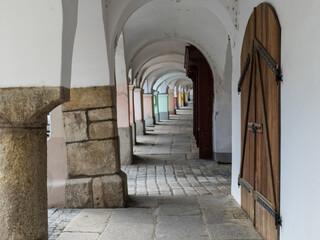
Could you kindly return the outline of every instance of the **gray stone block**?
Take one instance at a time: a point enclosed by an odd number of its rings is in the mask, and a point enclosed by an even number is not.
[[[101,109],[89,110],[88,112],[88,116],[90,121],[97,121],[104,120],[115,119],[115,115],[114,110],[113,108],[103,108],[105,109]]]
[[[92,140],[98,139],[102,139],[111,138],[116,136],[116,130],[115,132],[116,126],[116,122],[112,121],[106,121],[104,122],[99,122],[91,123],[89,126],[89,133],[90,139],[94,139]]]
[[[93,207],[92,194],[92,178],[81,178],[79,179],[71,179],[67,180],[66,187],[66,196],[65,194],[66,202],[66,207],[69,208],[91,208]]]
[[[126,206],[127,196],[127,181],[126,174],[121,172],[117,174],[94,178],[92,186],[93,192],[93,199],[95,208],[118,208]]]
[[[219,163],[226,164],[231,164],[232,162],[232,153],[224,153],[214,152],[214,160]]]
[[[118,151],[117,150],[117,140],[106,140],[102,141],[92,141],[80,143],[73,143],[67,145],[68,166],[68,174],[71,176],[91,176],[105,174],[110,174],[115,173],[120,171],[120,164],[117,158]]]
[[[135,124],[136,126],[136,135],[144,135],[145,133],[145,125],[144,120],[136,120]]]
[[[120,159],[121,165],[131,165],[132,163],[133,156],[132,147],[132,135],[131,137],[132,132],[131,127],[127,127],[129,128],[118,128],[118,132],[120,145]]]
[[[64,120],[64,124],[65,132],[66,142],[71,142],[87,140],[88,139],[87,132],[87,120],[86,116],[85,111],[76,111],[74,112],[63,112]]]

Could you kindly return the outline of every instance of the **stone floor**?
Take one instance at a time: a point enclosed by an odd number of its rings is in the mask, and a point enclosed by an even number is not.
[[[138,137],[139,144],[134,147],[135,161],[132,166],[123,166],[122,170],[128,174],[128,186],[130,197],[127,209],[62,209],[49,209],[49,231],[50,239],[67,240],[71,239],[82,240],[200,240],[264,239],[254,230],[252,224],[230,194],[230,165],[219,165],[211,161],[199,160],[197,147],[192,134],[192,109],[185,108],[179,111],[167,121],[163,121],[153,127],[147,127],[147,135]]]

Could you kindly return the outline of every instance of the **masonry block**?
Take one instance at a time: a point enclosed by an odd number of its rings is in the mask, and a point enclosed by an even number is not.
[[[66,142],[68,142],[83,141],[88,139],[87,132],[87,120],[85,111],[76,111],[72,112],[65,112],[63,113],[64,119],[64,123]]]
[[[120,171],[120,164],[118,158],[118,145],[117,140],[104,140],[102,141],[93,141],[76,143],[72,143],[67,145],[68,170],[68,174],[73,177],[78,176],[89,176],[114,173]]]
[[[93,200],[95,208],[118,208],[126,206],[127,196],[127,178],[125,173],[119,172],[120,173],[105,176],[97,178],[94,178],[92,186],[93,192]]]
[[[65,194],[66,202],[66,207],[69,208],[91,208],[93,207],[92,194],[92,178],[80,178],[78,179],[71,179],[67,180],[66,187],[66,196]]]
[[[104,122],[99,122],[91,123],[89,126],[89,134],[91,139],[102,139],[111,138],[116,136],[115,132],[116,126],[116,122],[112,121],[106,121]]]
[[[96,121],[107,120],[114,119],[115,117],[115,110],[112,108],[102,108],[104,109],[99,109],[89,110],[88,112],[88,116],[90,121]]]
[[[77,88],[70,89],[70,101],[66,103],[65,102],[62,106],[63,111],[77,110],[82,109],[90,109],[107,107],[111,107],[115,104],[113,104],[113,99],[112,95],[114,91],[112,86],[102,86],[100,87]]]

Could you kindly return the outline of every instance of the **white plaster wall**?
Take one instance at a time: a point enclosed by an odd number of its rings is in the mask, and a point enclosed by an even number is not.
[[[214,81],[214,95],[213,126],[213,151],[217,153],[232,153],[232,111],[231,96],[232,74],[232,56],[230,42],[229,40],[228,47],[226,53],[226,60],[223,78]]]
[[[73,54],[72,74],[71,87],[76,88],[82,87],[110,85],[110,74],[114,75],[114,71],[109,72],[108,61],[107,48],[104,24],[102,12],[102,5],[101,0],[79,0],[78,25],[75,38],[75,42]],[[114,62],[114,57],[112,61]]]
[[[320,179],[319,170],[320,166],[318,146],[320,145],[320,128],[319,121],[320,115],[319,98],[320,83],[319,79],[320,73],[319,63],[320,55],[319,47],[320,37],[319,27],[320,17],[319,13],[320,1],[316,0],[305,1],[295,0],[284,0],[280,1],[272,0],[270,2],[276,9],[282,29],[282,60],[283,82],[281,86],[281,212],[283,223],[280,232],[280,240],[319,239],[320,223],[319,219],[320,207]],[[240,74],[240,58],[242,41],[247,21],[254,6],[263,1],[254,1],[244,0],[239,2],[239,30],[236,34],[236,43],[233,49],[233,68],[232,101],[233,118],[232,125],[233,130],[232,139],[233,144],[232,191],[233,196],[240,202],[240,192],[237,186],[237,180],[240,162],[240,97],[237,93],[237,84]]]
[[[141,120],[142,120],[142,112],[141,91],[142,89],[137,88],[135,89],[134,90],[134,111],[135,119],[136,121]]]
[[[50,113],[51,123],[51,135],[47,142],[47,163],[48,165],[47,170],[47,174],[48,207],[65,207],[65,187],[67,176],[67,153],[65,139],[62,110],[60,105]]]
[[[62,33],[63,23],[63,14],[61,1],[49,0],[32,0],[28,1],[18,0],[11,0],[9,1],[1,1],[0,16],[0,27],[1,31],[0,36],[0,87],[10,87],[51,86],[61,86]]]

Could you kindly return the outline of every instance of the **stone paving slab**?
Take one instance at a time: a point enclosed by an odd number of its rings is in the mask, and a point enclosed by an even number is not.
[[[100,234],[98,233],[74,233],[64,232],[56,239],[59,240],[97,240]]]
[[[197,197],[187,197],[189,198],[181,197],[163,197],[159,199],[159,210],[158,214],[161,216],[181,216],[200,215],[201,213],[198,202],[196,198]]]
[[[157,221],[158,222],[156,230],[156,236],[159,237],[165,237],[163,236],[172,237],[170,236],[179,237],[193,237],[193,239],[197,239],[197,237],[203,236],[207,236],[205,227],[202,216],[199,214],[200,215],[190,216],[158,216]]]
[[[207,225],[207,228],[212,240],[236,240],[240,239],[251,240],[263,240],[263,239],[259,233],[255,230],[252,224],[248,221],[245,221],[240,224],[241,223],[233,223],[211,224]]]
[[[112,212],[112,210],[104,209],[84,209],[74,218],[72,220],[64,230],[66,232],[91,232],[102,233],[105,228],[107,224],[109,218]]]

